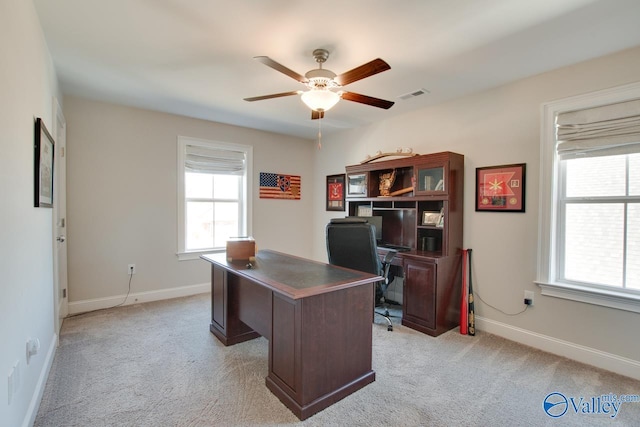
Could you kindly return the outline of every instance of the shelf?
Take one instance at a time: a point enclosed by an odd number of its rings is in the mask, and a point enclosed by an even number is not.
[[[417,228],[420,229],[440,230],[442,231],[445,228],[443,227],[434,226],[422,225],[418,225]]]
[[[373,210],[414,210],[418,209],[414,206],[408,207],[410,206],[399,206],[383,207],[373,206]]]

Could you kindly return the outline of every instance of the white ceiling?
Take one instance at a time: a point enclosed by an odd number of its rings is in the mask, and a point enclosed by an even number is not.
[[[379,57],[389,63],[392,69],[348,85],[346,90],[397,102],[389,111],[344,100],[327,113],[322,123],[323,134],[347,128],[353,128],[577,62],[640,45],[640,0],[631,0],[195,0],[34,0],[64,94],[99,100],[314,139],[317,133],[317,122],[297,96],[253,102],[242,101],[246,97],[304,89],[300,83],[252,59],[263,54],[301,74],[318,67],[311,54],[316,47],[330,50],[330,56],[324,67],[339,74]],[[423,88],[431,93],[404,101],[398,97]]]

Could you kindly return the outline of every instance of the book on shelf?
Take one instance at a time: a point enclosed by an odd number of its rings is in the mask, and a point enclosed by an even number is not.
[[[431,184],[432,182],[432,178],[430,175],[426,175],[428,176],[425,176],[424,188],[426,191],[430,191],[432,188]]]
[[[372,208],[371,206],[358,206],[357,211],[357,216],[369,217],[372,216],[373,213]]]

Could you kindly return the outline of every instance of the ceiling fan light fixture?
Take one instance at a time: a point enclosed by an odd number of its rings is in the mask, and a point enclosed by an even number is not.
[[[384,100],[351,92],[340,90],[344,86],[385,71],[391,68],[386,62],[378,58],[339,75],[330,70],[322,68],[329,56],[329,52],[325,49],[317,49],[313,51],[313,56],[318,64],[318,68],[308,71],[304,76],[290,69],[266,56],[256,56],[255,59],[267,66],[289,77],[306,86],[308,90],[304,92],[300,91],[292,91],[248,98],[243,99],[250,102],[300,94],[303,102],[312,110],[311,119],[322,119],[325,112],[333,107],[341,99],[380,108],[387,109],[394,105],[394,102]]]
[[[311,109],[315,111],[322,112],[327,111],[337,104],[340,99],[340,95],[338,93],[324,89],[312,89],[301,94],[301,100]]]

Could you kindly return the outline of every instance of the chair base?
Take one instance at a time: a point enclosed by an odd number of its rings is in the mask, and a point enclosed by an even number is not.
[[[383,296],[380,300],[374,309],[374,314],[381,316],[385,318],[388,324],[387,331],[393,331],[393,327],[392,318],[402,319],[402,316],[395,316],[390,314],[388,305],[389,303],[393,306],[401,307],[402,305],[390,300],[386,300]]]
[[[393,325],[390,317],[391,317],[387,309],[386,311],[386,308],[384,313],[380,313],[380,312],[374,310],[374,313],[381,316],[386,319],[387,323],[388,321],[387,330],[389,331],[393,331]]]

